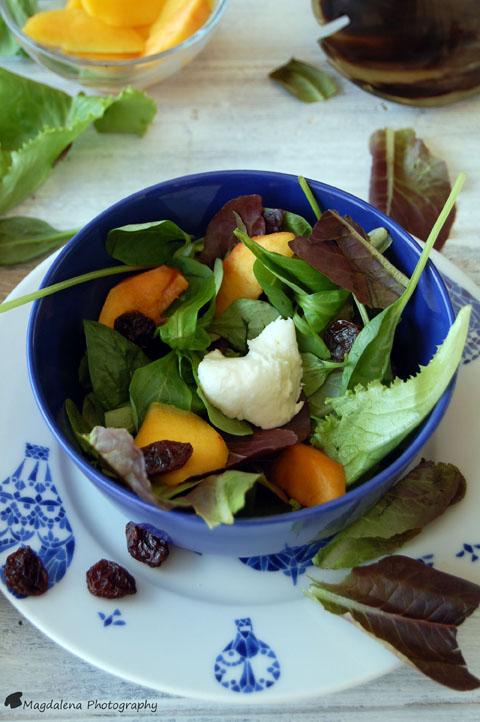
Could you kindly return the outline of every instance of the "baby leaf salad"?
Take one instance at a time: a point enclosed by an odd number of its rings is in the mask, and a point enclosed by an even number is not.
[[[396,330],[419,281],[430,252],[464,182],[461,176],[434,226],[412,276],[408,279],[384,254],[391,241],[384,228],[367,233],[355,220],[328,209],[322,212],[305,180],[300,181],[316,219],[314,223],[286,209],[266,209],[259,194],[233,198],[210,220],[203,238],[197,240],[170,219],[112,229],[106,239],[106,250],[118,264],[56,285],[3,305],[1,310],[82,282],[117,273],[127,274],[107,293],[97,319],[84,320],[86,349],[78,374],[85,394],[81,407],[67,399],[66,411],[73,436],[92,462],[146,500],[165,509],[193,510],[210,526],[233,523],[236,516],[263,516],[326,503],[369,478],[429,414],[447,387],[459,365],[468,329],[470,308],[463,308],[440,347],[428,364],[407,379],[391,360]]]

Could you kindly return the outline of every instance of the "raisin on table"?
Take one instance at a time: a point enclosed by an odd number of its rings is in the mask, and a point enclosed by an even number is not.
[[[23,546],[7,557],[4,569],[4,575],[7,586],[9,590],[23,596],[37,596],[46,592],[48,588],[48,573],[39,556],[28,546]]]
[[[357,324],[347,320],[337,320],[328,325],[324,333],[324,340],[334,360],[341,362],[350,351],[354,342],[361,330]]]
[[[118,564],[110,560],[102,559],[86,571],[86,580],[89,591],[95,596],[110,599],[115,599],[123,597],[127,595],[136,593],[136,586],[135,579],[130,575],[128,571]]]
[[[126,526],[127,549],[131,556],[137,560],[146,564],[151,567],[159,567],[167,558],[169,554],[169,546],[167,541],[156,533],[146,525],[129,522]]]
[[[141,449],[143,453],[145,461],[147,475],[152,476],[159,474],[177,470],[183,467],[193,454],[193,446],[189,443],[165,440],[154,442],[146,446]]]

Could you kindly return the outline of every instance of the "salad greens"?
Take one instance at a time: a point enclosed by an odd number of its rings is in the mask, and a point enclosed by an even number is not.
[[[321,568],[330,569],[352,568],[393,552],[421,532],[424,527],[444,513],[450,505],[456,504],[464,497],[466,486],[465,478],[454,465],[427,461],[422,461],[380,499],[375,506],[358,520],[337,535],[317,553],[313,562]]]
[[[359,386],[343,395],[331,399],[329,403],[332,413],[318,424],[311,441],[344,466],[348,485],[355,482],[380,461],[416,428],[432,409],[449,385],[460,362],[468,332],[471,308],[467,306],[461,309],[445,340],[427,366],[421,367],[417,375],[405,381],[397,378],[390,386],[383,385],[378,379],[369,383],[367,387]]]
[[[125,132],[143,135],[156,111],[153,101],[142,92],[129,87],[116,96],[87,96],[81,93],[73,97],[59,90],[19,76],[0,67],[0,137],[2,141],[0,152],[0,213],[8,210],[32,193],[48,176],[54,164],[71,143],[93,122],[101,132]],[[126,121],[120,128],[116,111],[106,112],[119,102]]]
[[[129,398],[129,385],[135,371],[148,363],[148,359],[140,348],[116,331],[98,322],[86,320],[84,324],[89,373],[94,393],[104,410],[110,410],[118,408],[127,402]]]
[[[15,19],[19,27],[23,26],[28,18],[39,10],[37,0],[9,0],[8,5],[11,13]],[[0,15],[0,56],[12,56],[24,52],[19,46],[11,33],[2,17]]]
[[[70,400],[66,405],[67,416],[84,452],[150,500],[168,508],[193,508],[211,525],[229,520],[244,507],[246,492],[259,482],[263,494],[272,494],[272,509],[289,499],[269,476],[268,456],[297,443],[309,443],[343,466],[347,485],[357,482],[374,469],[422,422],[446,389],[458,367],[467,333],[471,308],[464,307],[432,360],[409,380],[392,379],[390,359],[396,328],[424,269],[430,251],[460,191],[465,177],[460,176],[432,232],[411,278],[407,280],[382,254],[391,241],[384,228],[366,233],[353,221],[329,210],[322,212],[305,179],[300,180],[317,221],[313,228],[303,216],[272,208],[264,216],[263,201],[257,194],[232,199],[210,220],[204,240],[199,242],[172,220],[161,220],[111,229],[105,242],[108,253],[122,264],[63,282],[0,306],[0,312],[83,282],[110,275],[134,272],[165,264],[177,269],[184,277],[186,290],[165,310],[160,325],[143,316],[154,337],[141,348],[128,333],[128,318],[118,326],[126,335],[92,320],[85,321],[87,356],[81,360],[79,376],[86,392],[81,413]],[[302,410],[285,427],[259,430],[243,419],[226,417],[207,397],[200,382],[198,368],[208,350],[219,348],[224,359],[249,353],[249,343],[281,318],[293,321],[303,369]],[[132,435],[140,430],[153,401],[202,417],[215,429],[225,451],[205,473],[185,475],[172,490],[160,478],[148,479],[140,462]],[[213,255],[224,255],[239,242],[254,254],[247,271],[236,266],[234,284],[247,272],[251,283],[258,282],[261,292],[250,298],[239,293],[221,314],[216,314],[217,293],[231,281],[232,265]],[[251,237],[266,229],[267,222],[280,230],[293,229],[304,234],[289,242],[297,257],[270,251]],[[341,273],[353,263],[355,280],[365,285],[351,286],[332,273],[336,261],[316,268],[319,247],[337,248]],[[329,334],[337,323],[350,334],[339,357],[334,355]],[[396,540],[412,533],[417,526],[399,514],[396,524],[390,525]],[[363,554],[381,548],[380,533],[369,535],[362,535]],[[375,289],[367,313],[360,288]],[[395,288],[391,301],[380,311],[379,296]],[[347,553],[349,539],[338,537],[339,559]],[[248,514],[254,509],[258,490],[249,495]],[[384,549],[390,549],[395,540],[387,538]],[[269,513],[259,502],[259,513]],[[440,502],[428,511],[442,508]]]
[[[433,156],[423,141],[417,138],[413,129],[394,130],[386,127],[373,133],[370,139],[370,150],[372,157],[372,166],[370,184],[370,202],[404,226],[408,231],[422,240],[426,240],[431,228],[449,196],[451,188],[447,167],[445,162]],[[434,246],[439,249],[443,246],[448,237],[455,218],[455,208],[452,207]]]
[[[403,658],[409,661],[430,678],[453,689],[465,691],[480,688],[480,680],[469,672],[457,642],[457,628],[480,606],[480,586],[465,580],[428,567],[423,562],[403,556],[389,556],[373,564],[354,568],[347,577],[337,584],[316,580],[310,586],[308,594],[328,611],[338,615],[345,615],[368,632],[386,643]]]
[[[270,78],[283,86],[300,100],[307,103],[322,101],[327,99],[336,94],[337,87],[332,78],[323,71],[316,67],[308,63],[292,58],[288,63],[276,69],[270,73]]]
[[[62,245],[77,233],[79,229],[60,231],[41,220],[28,217],[10,217],[0,219],[0,265],[11,265],[28,261],[54,250]]]

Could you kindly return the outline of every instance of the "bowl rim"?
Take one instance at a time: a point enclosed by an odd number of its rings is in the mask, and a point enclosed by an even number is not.
[[[229,0],[218,0],[206,23],[199,28],[195,33],[177,45],[156,54],[124,60],[94,60],[55,51],[49,47],[37,42],[24,33],[10,16],[7,0],[0,0],[0,16],[20,44],[39,52],[53,60],[60,61],[67,61],[72,65],[79,67],[96,68],[127,68],[140,66],[161,60],[172,56],[184,49],[187,49],[195,44],[215,29],[220,21]]]
[[[235,519],[232,525],[220,525],[221,530],[266,526],[309,519],[325,511],[334,511],[350,501],[355,502],[382,486],[387,479],[401,472],[415,457],[436,429],[447,409],[455,387],[457,373],[425,420],[421,423],[420,430],[411,432],[416,435],[399,456],[386,467],[366,481],[349,490],[342,496],[320,505],[305,508],[295,511],[268,516]],[[37,381],[36,373],[35,350],[36,327],[39,310],[44,299],[38,299],[34,304],[30,313],[27,334],[27,365],[30,382],[36,402],[47,425],[57,441],[82,472],[109,496],[114,497],[123,504],[135,504],[139,511],[162,514],[174,514],[177,522],[186,528],[208,528],[203,519],[195,514],[186,514],[176,509],[164,510],[142,499],[127,488],[95,469],[72,444],[48,409],[45,396]],[[141,200],[147,193],[171,189],[175,185],[198,183],[214,178],[227,182],[235,176],[244,175],[260,179],[271,178],[290,181],[299,179],[295,175],[273,171],[241,170],[211,171],[181,176],[154,184],[121,199],[105,209],[83,227],[65,246],[54,259],[41,282],[40,289],[50,284],[50,280],[68,257],[78,238],[94,229],[97,223],[125,204]],[[422,249],[420,244],[401,226],[369,203],[352,194],[331,185],[311,179],[306,180],[312,188],[329,192],[365,212],[372,213],[379,223],[395,231],[399,238],[419,255]],[[429,259],[426,266],[432,275],[442,302],[446,308],[449,326],[455,321],[455,313],[443,278],[433,262]]]

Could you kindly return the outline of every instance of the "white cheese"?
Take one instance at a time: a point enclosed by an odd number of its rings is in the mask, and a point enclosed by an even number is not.
[[[229,418],[248,421],[263,429],[275,428],[289,422],[303,406],[303,402],[298,403],[302,384],[302,363],[296,340],[295,327],[292,320],[277,319],[268,325],[258,337],[248,342],[249,350],[246,356],[239,358],[226,358],[218,349],[206,355],[199,365],[198,370],[200,385],[209,402],[224,413]]]

